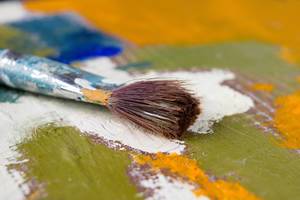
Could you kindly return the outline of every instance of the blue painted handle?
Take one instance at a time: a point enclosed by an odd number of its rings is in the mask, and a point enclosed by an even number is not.
[[[87,101],[82,94],[82,89],[88,89],[93,90],[97,89],[106,90],[111,90],[118,86],[113,84],[104,83],[104,77],[87,72],[74,67],[44,58],[28,55],[23,55],[15,53],[9,50],[0,50],[0,83],[4,84],[11,87],[37,93],[53,96],[60,97],[82,101]]]

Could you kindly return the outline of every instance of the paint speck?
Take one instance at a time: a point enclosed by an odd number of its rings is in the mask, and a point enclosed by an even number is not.
[[[250,89],[255,90],[253,91],[257,91],[272,92],[274,89],[274,85],[273,85],[269,83],[253,83],[255,84],[251,85]]]

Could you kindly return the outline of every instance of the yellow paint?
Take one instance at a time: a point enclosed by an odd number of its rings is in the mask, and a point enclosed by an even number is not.
[[[275,127],[279,130],[283,137],[282,144],[286,147],[293,149],[300,149],[300,95],[300,91],[295,92],[289,95],[277,98],[275,102],[277,109],[275,114],[274,123]]]
[[[280,57],[286,61],[291,64],[293,64],[297,63],[298,60],[299,62],[298,56],[299,56],[296,52],[292,52],[294,51],[294,49],[290,49],[285,47],[282,47],[280,51]]]
[[[260,199],[249,192],[239,184],[237,183],[228,182],[223,180],[218,180],[214,181],[210,180],[203,170],[199,168],[195,160],[192,160],[184,156],[179,155],[175,153],[169,155],[161,153],[157,153],[155,156],[143,155],[138,155],[134,157],[134,158],[137,163],[142,165],[147,164],[151,166],[153,170],[158,171],[166,169],[178,176],[184,179],[192,182],[199,186],[194,192],[197,196],[204,195],[209,197],[213,199],[244,200],[255,200]]]
[[[27,8],[38,11],[44,11],[48,12],[73,10],[79,13],[100,29],[113,33],[121,37],[140,45],[157,44],[199,44],[226,41],[247,40],[257,40],[283,46],[282,57],[293,62],[295,61],[300,62],[300,40],[298,39],[300,34],[299,18],[300,8],[300,1],[296,0],[281,1],[267,0],[263,1],[259,0],[192,0],[188,1],[180,0],[165,0],[161,1],[145,0],[84,0],[45,0],[41,1],[25,1]]]
[[[111,96],[111,92],[110,91],[100,90],[101,89],[94,90],[86,89],[82,89],[81,91],[86,99],[90,102],[98,103],[103,105],[107,105],[108,103],[109,97]]]
[[[252,85],[251,84],[251,89],[255,91],[258,91],[271,92],[274,90],[274,86],[272,84],[268,83],[256,83]]]

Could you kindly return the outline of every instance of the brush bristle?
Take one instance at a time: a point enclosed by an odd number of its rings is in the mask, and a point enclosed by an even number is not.
[[[109,106],[110,110],[123,118],[125,118],[138,125],[154,133],[162,134],[170,138],[179,138],[195,120],[198,114],[200,114],[199,101],[193,97],[193,95],[183,87],[184,82],[176,80],[150,80],[148,81],[139,81],[119,88],[113,91],[109,101]]]

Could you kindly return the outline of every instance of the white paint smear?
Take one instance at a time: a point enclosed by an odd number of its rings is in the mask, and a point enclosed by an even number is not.
[[[193,192],[194,189],[196,189],[195,186],[190,184],[164,175],[160,173],[159,173],[154,176],[152,176],[149,178],[144,179],[139,182],[140,186],[146,188],[151,189],[153,192],[152,196],[146,197],[146,200],[209,200],[209,198],[205,196],[199,196],[197,197]]]
[[[17,1],[13,1],[9,2],[1,2],[0,5],[0,23],[5,23],[15,21],[22,19],[24,19],[24,17],[28,15],[28,13],[23,6],[21,2]]]

